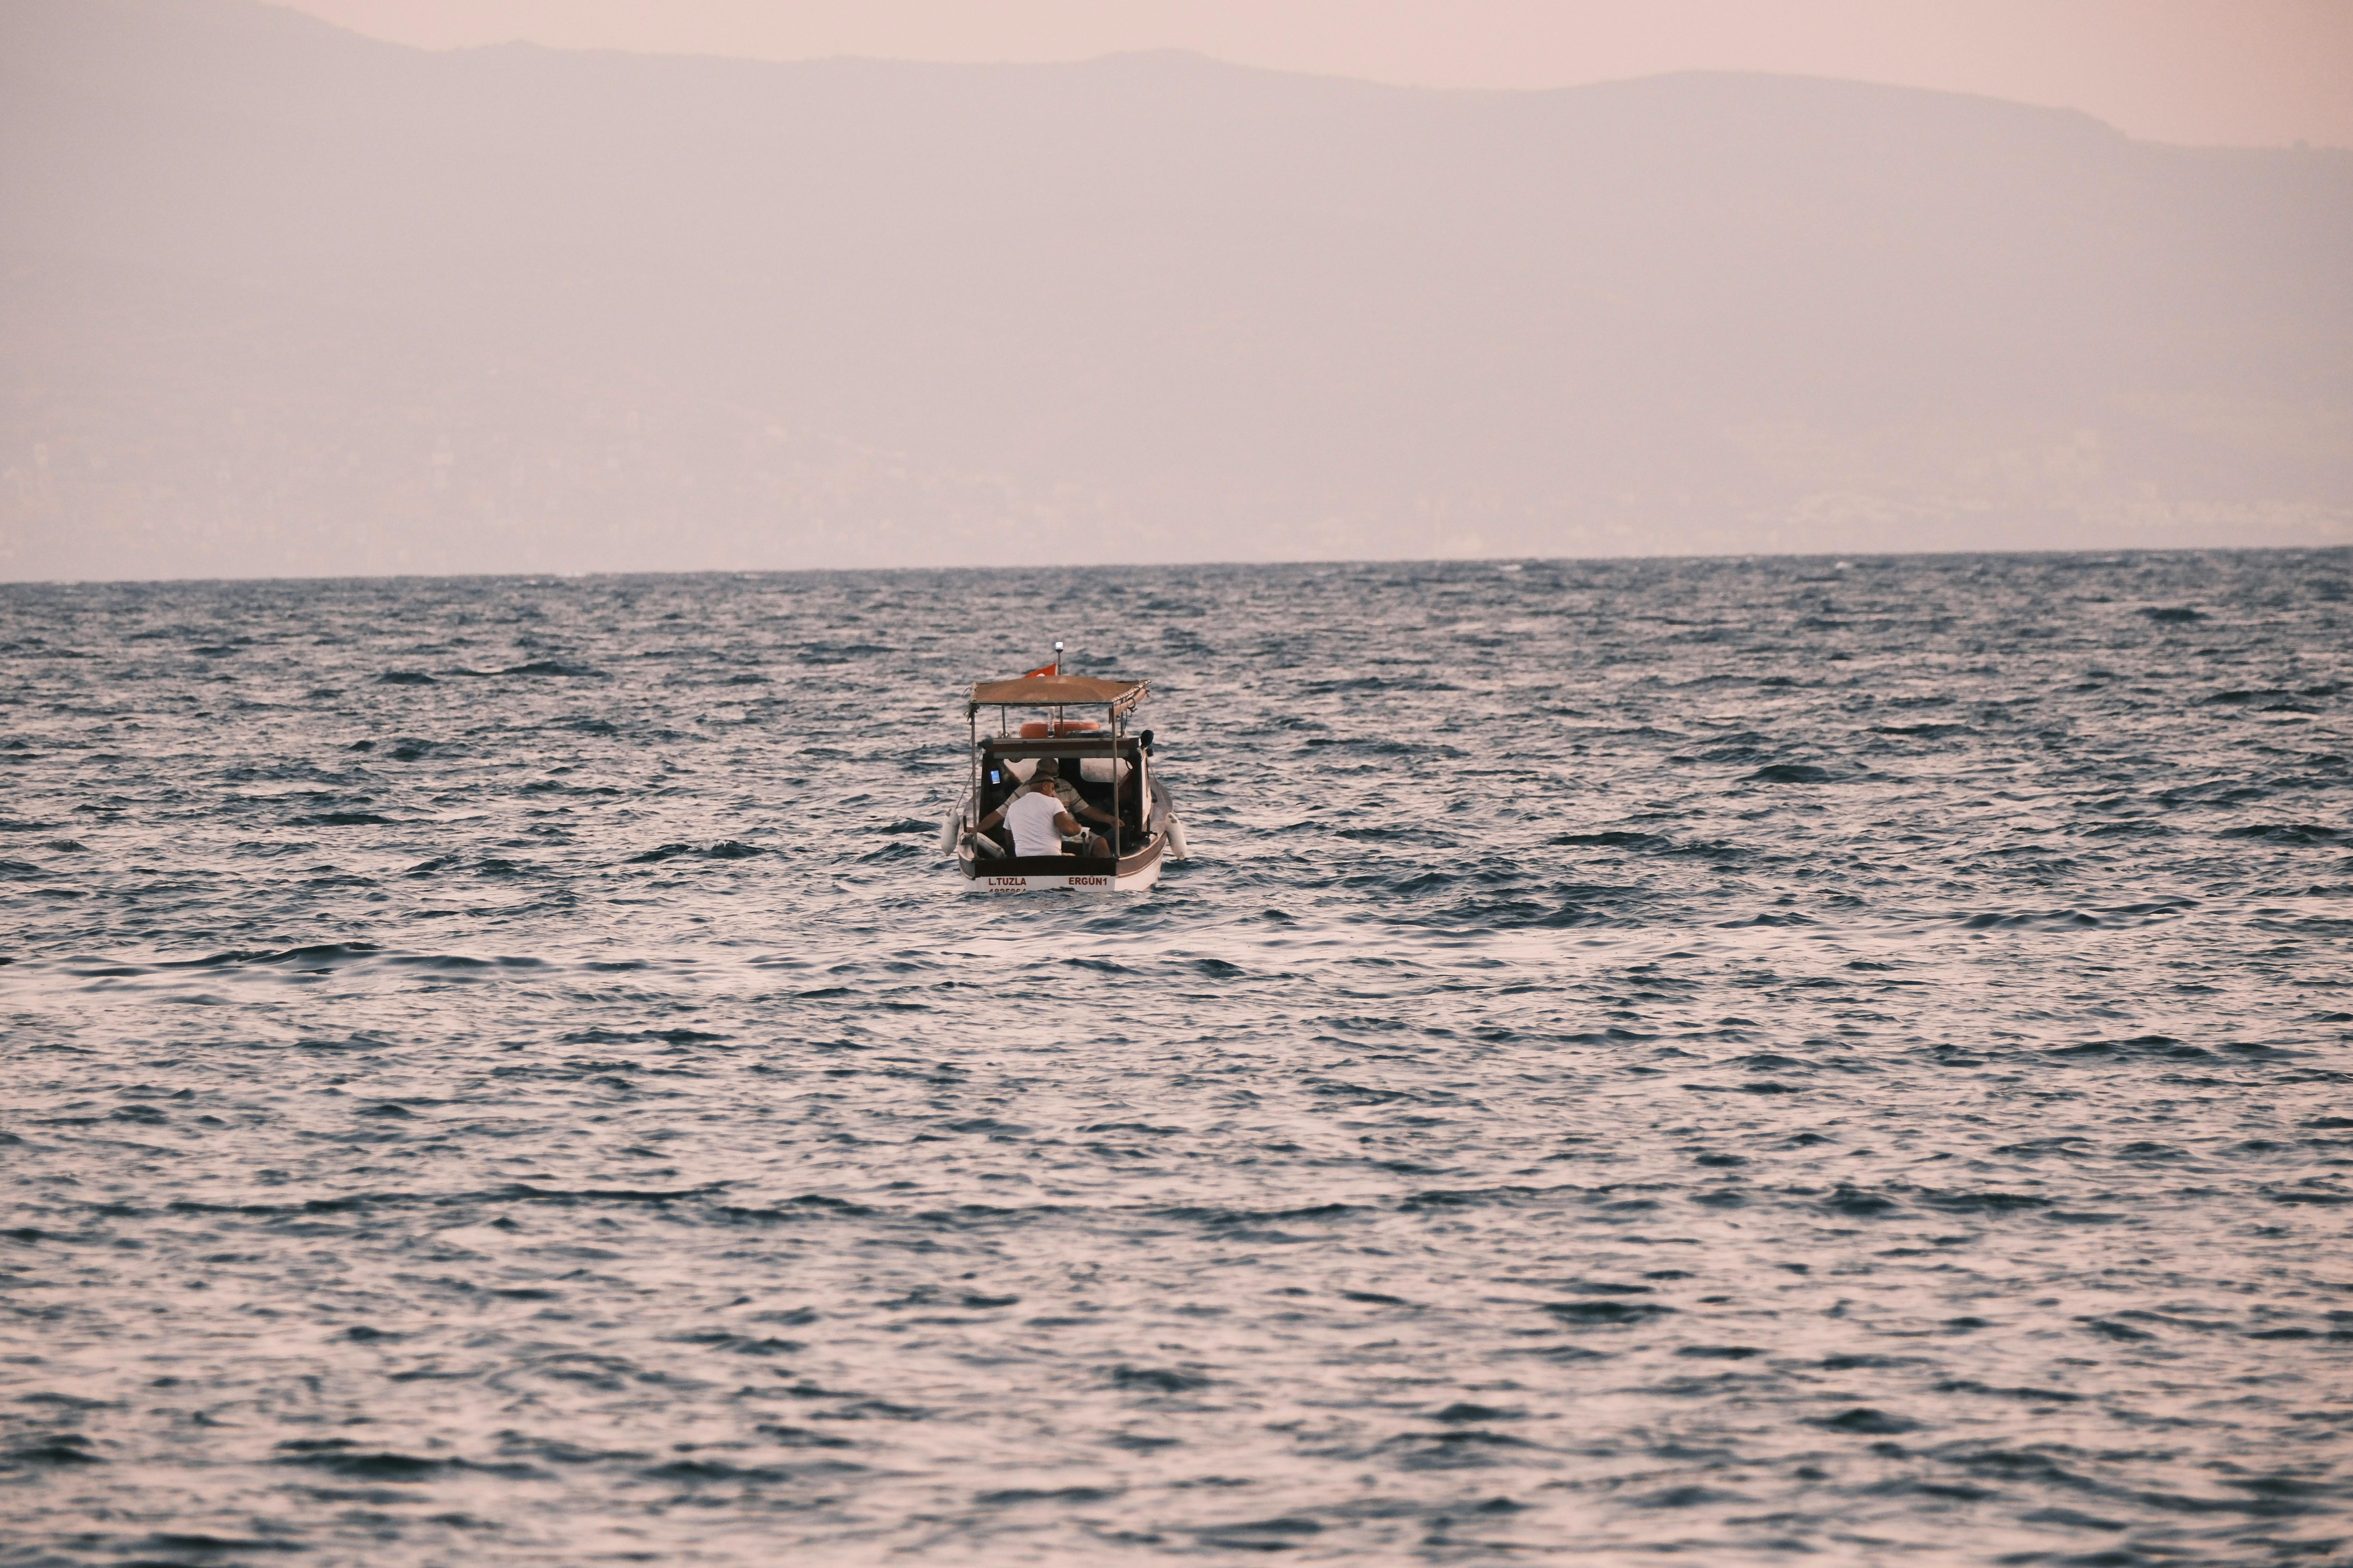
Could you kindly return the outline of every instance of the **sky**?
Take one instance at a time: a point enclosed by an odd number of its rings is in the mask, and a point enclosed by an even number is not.
[[[292,7],[379,38],[438,49],[522,40],[551,47],[786,60],[842,56],[943,61],[1050,61],[1151,48],[1185,47],[1240,64],[1418,86],[1535,89],[1691,69],[1772,71],[1956,90],[2084,111],[2138,138],[2183,144],[2353,147],[2353,0],[296,0]]]
[[[1934,12],[1787,0],[1770,9],[1723,0],[1628,0],[1608,11],[1456,0],[1445,16],[1397,0],[1067,7],[1058,0],[776,4],[399,0],[366,43],[335,28],[384,0],[302,0],[327,17],[238,0],[0,0],[0,208],[11,216],[0,338],[0,580],[1777,552],[2345,544],[2353,533],[2353,164],[2314,120],[2241,132],[2291,146],[2216,153],[2233,101],[2282,112],[2341,58],[2324,36],[2352,10],[2053,0]],[[1494,87],[1564,86],[1549,94],[1359,88],[1335,77]],[[790,54],[972,62],[800,67]],[[555,49],[463,49],[521,33]],[[2117,107],[2130,87],[2170,121]]]

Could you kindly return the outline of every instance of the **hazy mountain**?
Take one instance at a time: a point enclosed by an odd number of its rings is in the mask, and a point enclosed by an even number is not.
[[[1262,72],[1170,54],[1043,67],[754,63],[500,48],[437,55],[370,41],[282,10],[219,0],[0,0],[0,576],[158,575],[2304,542],[2353,540],[2353,153],[2190,150],[2135,142],[2084,117],[1977,99],[1809,79],[1698,74],[1537,94],[1419,91]]]

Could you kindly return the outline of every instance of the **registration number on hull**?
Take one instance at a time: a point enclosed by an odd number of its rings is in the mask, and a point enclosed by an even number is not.
[[[1101,876],[1075,875],[1065,878],[1043,878],[1033,879],[1028,876],[985,876],[981,879],[989,890],[995,892],[1018,892],[1029,890],[1034,887],[1043,889],[1106,889],[1113,886],[1113,879]]]

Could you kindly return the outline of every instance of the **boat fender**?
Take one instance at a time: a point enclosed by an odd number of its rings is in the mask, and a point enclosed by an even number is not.
[[[953,856],[959,839],[963,818],[961,807],[950,811],[942,820],[939,836],[939,848],[943,855]]]
[[[1006,858],[1008,852],[983,834],[975,833],[970,840],[979,858]]]
[[[1186,837],[1180,819],[1172,813],[1167,818],[1168,845],[1173,858],[1178,859],[1189,858]]]
[[[1088,757],[1080,760],[1080,771],[1082,781],[1092,784],[1124,784],[1132,771],[1132,764],[1124,758]]]

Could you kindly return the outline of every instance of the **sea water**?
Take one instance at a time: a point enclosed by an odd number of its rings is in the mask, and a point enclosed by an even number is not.
[[[2133,1563],[2328,1562],[2348,1549],[2353,1395],[2353,555],[2339,552],[0,587],[0,1563],[437,1563],[1651,1560]],[[1060,637],[1073,673],[1135,677],[1193,855],[1143,897],[975,896],[937,847],[966,767],[965,684],[1037,666]]]

